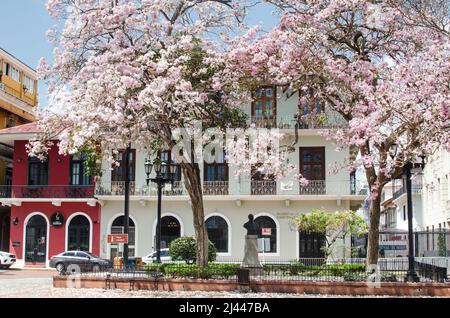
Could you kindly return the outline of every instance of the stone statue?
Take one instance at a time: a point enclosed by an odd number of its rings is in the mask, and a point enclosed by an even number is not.
[[[249,221],[244,224],[244,228],[248,229],[247,230],[247,236],[250,235],[258,235],[259,229],[259,225],[255,222],[254,221],[254,216],[251,214],[249,214],[248,217]]]
[[[248,217],[249,221],[242,226],[247,230],[247,234],[245,238],[245,243],[244,258],[242,263],[242,267],[251,267],[251,273],[255,275],[254,271],[261,266],[259,261],[258,252],[258,243],[259,225],[254,221],[254,217],[251,213]]]

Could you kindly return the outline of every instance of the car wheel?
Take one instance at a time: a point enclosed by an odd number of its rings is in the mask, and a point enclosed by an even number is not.
[[[93,264],[92,271],[95,272],[99,272],[100,270],[100,265],[96,264],[94,266]]]
[[[63,263],[60,263],[56,264],[56,270],[60,273],[64,273],[65,269],[65,265]]]

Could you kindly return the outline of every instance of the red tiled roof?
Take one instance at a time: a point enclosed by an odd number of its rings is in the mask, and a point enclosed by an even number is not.
[[[38,133],[41,131],[38,127],[37,122],[33,122],[31,123],[25,124],[13,127],[0,130],[0,135],[11,134],[17,134]]]

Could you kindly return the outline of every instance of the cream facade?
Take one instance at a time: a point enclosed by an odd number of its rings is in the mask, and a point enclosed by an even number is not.
[[[293,151],[289,156],[289,161],[296,164],[301,173],[311,180],[307,187],[302,187],[291,177],[278,181],[262,180],[249,175],[236,177],[232,166],[224,168],[222,164],[210,166],[200,164],[203,183],[205,218],[211,241],[220,246],[218,256],[222,259],[239,260],[243,258],[245,230],[242,225],[248,220],[248,214],[253,214],[260,227],[271,228],[266,236],[261,236],[259,241],[261,259],[280,259],[287,260],[302,257],[317,257],[322,238],[306,236],[293,229],[290,223],[291,218],[301,213],[308,213],[313,209],[321,208],[331,212],[350,209],[358,210],[368,193],[345,168],[333,174],[331,166],[336,163],[343,163],[350,153],[349,148],[336,152],[336,146],[320,135],[320,130],[342,124],[338,116],[322,109],[320,122],[310,123],[296,122],[295,114],[311,110],[310,106],[299,105],[299,98],[296,94],[289,96],[279,88],[276,94],[272,88],[266,87],[263,92],[257,91],[257,95],[268,95],[252,104],[243,107],[250,120],[260,127],[277,127],[285,133],[284,142],[292,144],[295,140],[295,123],[298,123],[298,140]],[[144,256],[154,251],[157,206],[156,185],[146,186],[146,176],[143,165],[148,154],[133,150],[132,157],[132,178],[130,203],[131,231],[131,255]],[[96,197],[101,204],[101,256],[111,258],[120,253],[120,246],[107,244],[107,235],[120,232],[123,226],[124,194],[123,170],[119,167],[112,170],[106,162],[103,165],[103,175],[96,188]],[[169,184],[163,192],[162,211],[162,239],[164,248],[174,236],[195,236],[189,197],[180,179],[172,189]],[[335,248],[335,257],[350,257],[350,237]]]
[[[445,228],[450,229],[450,153],[442,149],[431,156],[427,158],[427,163],[423,172],[424,184],[425,185],[422,197],[423,221],[423,227],[431,231]]]

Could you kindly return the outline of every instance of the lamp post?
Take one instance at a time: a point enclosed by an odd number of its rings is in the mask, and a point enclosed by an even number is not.
[[[415,270],[414,266],[415,260],[414,253],[413,230],[413,224],[412,191],[411,171],[414,165],[409,161],[403,166],[403,171],[402,173],[405,177],[407,200],[407,206],[408,228],[408,270],[404,281],[411,282],[419,282],[420,279]],[[397,153],[398,144],[393,143],[389,150],[389,154],[393,160]],[[423,170],[425,163],[425,155],[421,156],[422,160],[420,165]]]
[[[145,172],[147,176],[146,181],[148,186],[151,181],[157,184],[157,215],[156,238],[156,263],[161,263],[161,251],[160,253],[161,245],[161,210],[162,192],[162,188],[164,184],[169,182],[173,185],[174,180],[178,170],[178,165],[174,164],[168,164],[164,162],[161,162],[160,158],[156,158],[152,163],[150,159],[146,159],[145,164]],[[154,167],[155,174],[155,178],[150,178],[150,175]]]

